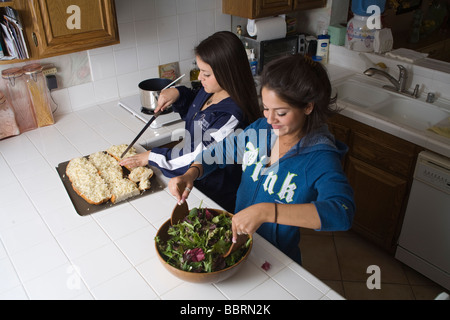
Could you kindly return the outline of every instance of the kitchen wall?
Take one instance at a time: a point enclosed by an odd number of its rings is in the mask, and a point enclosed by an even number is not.
[[[188,80],[189,71],[195,58],[193,50],[197,44],[216,31],[231,30],[231,16],[222,14],[222,0],[115,0],[120,36],[120,44],[79,53],[42,60],[41,63],[51,63],[59,68],[57,77],[60,89],[52,91],[52,95],[58,105],[57,113],[66,113],[82,109],[97,104],[115,100],[138,93],[138,85],[140,81],[150,78],[159,77],[158,65],[179,61],[181,74],[185,73]],[[16,65],[3,65],[0,69],[10,68]]]
[[[159,77],[158,65],[179,61],[181,74],[186,73],[187,77],[195,57],[192,49],[201,41],[216,31],[225,30],[231,30],[231,17],[221,13],[222,0],[116,0],[116,4],[121,42],[119,45],[93,50],[88,52],[91,64],[93,83],[92,87],[97,101],[110,100],[138,93],[137,86],[140,81],[150,78]]]
[[[288,14],[289,17],[293,17],[297,19],[297,32],[315,35],[321,34],[323,30],[328,28],[328,26],[342,23],[347,24],[348,9],[350,0],[327,0],[327,4],[324,8],[320,8],[300,11]],[[232,19],[232,30],[236,30],[237,25],[241,25],[246,33],[247,19],[233,16]]]

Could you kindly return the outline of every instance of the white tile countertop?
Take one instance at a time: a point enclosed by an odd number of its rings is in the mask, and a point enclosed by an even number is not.
[[[259,236],[255,235],[253,249],[248,260],[240,271],[231,278],[216,284],[196,284],[184,282],[168,273],[157,258],[154,245],[154,237],[160,225],[168,219],[176,202],[166,189],[115,206],[103,211],[83,217],[77,214],[55,169],[58,164],[74,158],[105,149],[112,145],[129,143],[143,127],[143,123],[118,106],[116,101],[57,117],[55,125],[34,130],[0,142],[0,299],[132,299],[169,300],[176,299],[225,300],[252,299],[263,300],[294,300],[298,299],[319,300],[344,299],[319,280]],[[173,131],[183,127],[182,122],[159,129],[149,129],[140,141],[144,144],[156,144],[169,138]],[[190,207],[197,206],[202,200],[205,206],[220,207],[194,189],[188,201]],[[267,261],[272,266],[266,271],[260,266]],[[155,171],[161,182],[166,183],[167,179],[161,177],[159,172]]]

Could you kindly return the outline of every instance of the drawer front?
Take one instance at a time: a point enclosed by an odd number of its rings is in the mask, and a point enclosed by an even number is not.
[[[401,146],[395,145],[395,143],[389,144],[389,140],[384,146],[370,138],[370,137],[358,132],[353,133],[352,153],[355,157],[368,162],[382,169],[392,173],[401,175],[408,178],[414,165],[414,154],[406,153]]]

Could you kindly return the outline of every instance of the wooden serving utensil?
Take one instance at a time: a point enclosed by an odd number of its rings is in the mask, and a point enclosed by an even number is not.
[[[244,234],[240,234],[242,235],[238,235],[236,243],[232,243],[232,244],[229,249],[223,256],[225,258],[227,257],[235,251],[239,249],[240,247],[246,243],[248,239],[248,235]]]
[[[189,210],[187,202],[186,201],[179,205],[178,202],[175,206],[175,207],[172,212],[171,219],[171,225],[173,225],[177,224],[185,218],[189,214]]]

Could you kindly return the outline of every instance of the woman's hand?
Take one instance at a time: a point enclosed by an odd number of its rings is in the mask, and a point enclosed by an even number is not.
[[[137,167],[142,167],[147,165],[148,161],[149,155],[151,151],[146,151],[148,152],[141,153],[134,156],[128,157],[119,162],[119,165],[124,166],[127,168],[131,169]]]
[[[172,178],[168,183],[169,191],[177,198],[178,204],[182,204],[188,197],[191,191],[194,187],[194,181],[200,176],[199,172],[202,172],[202,167],[200,164],[196,164],[196,168],[189,168],[184,175]]]
[[[178,89],[174,88],[169,88],[162,91],[161,92],[158,99],[158,105],[156,109],[155,108],[155,113],[159,112],[161,110],[163,111],[178,100],[180,95]]]
[[[243,234],[251,234],[255,233],[260,226],[265,222],[272,222],[269,217],[273,217],[274,203],[259,203],[246,208],[237,213],[233,216],[232,220],[233,242],[236,240],[238,235]]]

